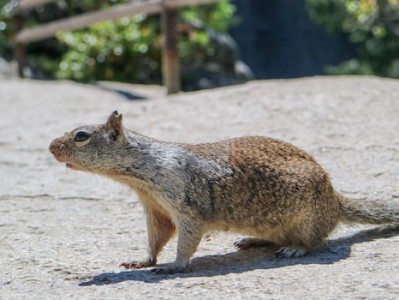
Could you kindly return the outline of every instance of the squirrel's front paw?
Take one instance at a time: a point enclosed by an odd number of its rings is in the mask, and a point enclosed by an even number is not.
[[[153,266],[156,264],[156,259],[150,258],[149,259],[141,261],[134,261],[120,264],[120,267],[124,267],[126,269],[139,269],[148,267]]]

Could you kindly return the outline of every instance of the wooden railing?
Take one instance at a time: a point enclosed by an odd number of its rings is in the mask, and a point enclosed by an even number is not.
[[[137,14],[161,14],[161,21],[162,33],[164,37],[163,41],[162,60],[163,66],[162,70],[163,76],[163,84],[167,87],[168,94],[177,93],[181,90],[180,79],[179,60],[177,48],[177,36],[176,27],[177,9],[182,7],[199,5],[212,3],[218,0],[150,0],[139,2],[133,2],[121,5],[117,5],[104,11],[94,11],[55,21],[33,28],[24,28],[23,20],[21,13],[46,4],[57,1],[58,0],[20,0],[15,11],[15,19],[18,32],[15,36],[16,50],[15,54],[18,64],[18,74],[23,78],[23,69],[25,65],[25,50],[27,44],[49,38],[61,31],[75,30],[87,27],[95,23],[127,17]]]

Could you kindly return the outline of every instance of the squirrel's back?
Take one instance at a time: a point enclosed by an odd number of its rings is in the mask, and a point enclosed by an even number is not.
[[[339,203],[333,195],[333,190],[327,174],[312,156],[292,145],[276,139],[258,136],[251,136],[227,140],[215,143],[187,145],[185,147],[191,154],[204,160],[217,162],[222,168],[223,172],[209,177],[209,172],[205,173],[202,182],[206,182],[201,192],[210,195],[205,199],[211,203],[213,218],[229,229],[234,226],[239,231],[245,231],[242,226],[252,230],[257,227],[265,232],[265,228],[275,228],[284,224],[307,221],[316,222],[327,229],[334,226],[338,218]],[[193,190],[201,185],[197,183],[193,185]],[[330,214],[329,218],[325,219],[325,214]],[[196,175],[201,177],[201,171]],[[194,173],[193,169],[188,173]]]

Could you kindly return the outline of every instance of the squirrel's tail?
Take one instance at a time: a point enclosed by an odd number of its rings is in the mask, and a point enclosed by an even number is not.
[[[339,200],[340,206],[340,221],[346,223],[380,224],[399,224],[399,203],[394,204],[380,203],[373,201],[353,199],[349,199],[341,195],[337,194]]]

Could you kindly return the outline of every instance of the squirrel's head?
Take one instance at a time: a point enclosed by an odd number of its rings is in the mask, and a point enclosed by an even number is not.
[[[126,144],[126,138],[122,122],[122,115],[115,110],[109,117],[105,123],[100,125],[92,125],[82,126],[75,129],[54,140],[49,147],[50,151],[59,162],[65,163],[67,167],[77,170],[95,172],[99,172],[107,167],[108,160],[113,160],[118,153],[117,149],[123,148]]]

